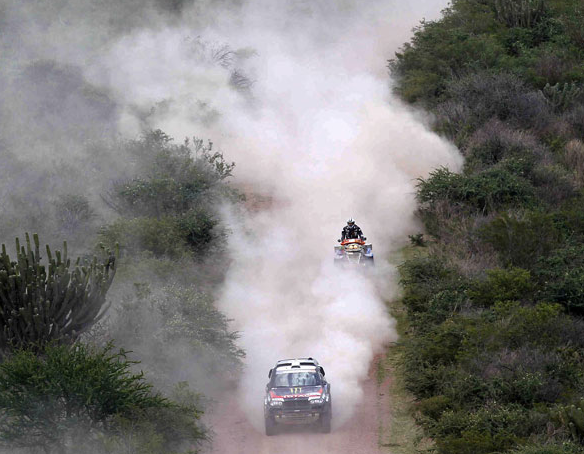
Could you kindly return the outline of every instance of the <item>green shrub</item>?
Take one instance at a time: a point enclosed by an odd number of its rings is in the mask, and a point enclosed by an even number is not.
[[[568,243],[564,247],[556,249],[554,252],[540,258],[536,264],[535,273],[542,286],[542,297],[555,302],[562,304],[570,310],[582,313],[584,310],[584,247],[582,244],[572,245]]]
[[[407,261],[400,266],[401,282],[405,290],[403,301],[409,312],[414,319],[416,326],[422,329],[431,327],[430,323],[439,323],[462,308],[466,300],[466,292],[467,284],[465,279],[454,268],[448,267],[445,263],[435,256],[428,257],[417,257]]]
[[[519,268],[512,268],[508,269],[492,269],[487,271],[487,278],[483,281],[477,281],[469,290],[467,294],[475,304],[487,307],[492,305],[499,301],[523,301],[530,298],[534,289],[534,285],[531,281],[531,277],[529,271]]]
[[[439,393],[440,384],[447,378],[448,368],[441,364],[430,364],[422,359],[418,348],[419,342],[417,338],[407,343],[404,355],[404,375],[406,379],[405,384],[406,388],[420,399],[429,398]]]
[[[237,345],[238,333],[229,330],[229,319],[215,307],[215,301],[211,294],[200,290],[193,286],[187,287],[171,285],[152,291],[148,284],[135,284],[135,294],[125,298],[118,307],[109,327],[109,335],[132,350],[139,358],[144,358],[143,363],[149,372],[149,378],[157,383],[165,384],[179,377],[183,380],[188,380],[195,384],[198,389],[202,387],[214,389],[224,386],[227,380],[236,380],[241,369],[244,352]]]
[[[423,399],[418,403],[418,408],[422,414],[430,418],[435,420],[439,419],[441,415],[445,410],[449,409],[451,402],[449,398],[445,396],[439,395],[424,399]]]
[[[527,180],[504,169],[490,169],[471,175],[464,175],[452,173],[446,167],[431,172],[428,179],[419,179],[417,196],[418,201],[430,207],[442,200],[448,200],[451,204],[456,204],[476,212],[487,213],[504,207],[523,206],[532,204],[534,200],[534,189]]]
[[[187,244],[195,251],[207,251],[213,241],[221,237],[219,230],[219,222],[215,215],[212,214],[210,210],[204,209],[194,209],[186,212],[177,218],[177,224],[182,233],[182,235]]]
[[[498,253],[505,264],[531,270],[535,265],[538,258],[548,256],[553,249],[557,247],[562,239],[561,231],[556,226],[553,215],[537,212],[528,212],[521,217],[513,216],[503,213],[480,229],[479,234],[483,241],[489,245]]]
[[[512,303],[508,305],[499,305],[496,309],[499,313],[506,321],[506,328],[501,331],[501,336],[510,347],[514,347],[530,343],[538,345],[548,346],[553,345],[559,341],[556,326],[552,323],[562,315],[562,309],[560,305],[551,303],[538,303],[534,306],[520,306]],[[507,306],[504,310],[501,308]]]
[[[447,84],[444,95],[449,100],[461,106],[464,117],[457,123],[473,131],[477,129],[489,120],[496,119],[522,129],[532,128],[538,130],[544,129],[551,119],[550,109],[546,99],[540,91],[531,89],[525,82],[515,75],[504,72],[474,72],[459,78],[451,79]],[[440,129],[440,122],[454,119],[442,116],[438,120]]]
[[[567,433],[568,433],[575,442],[584,443],[584,399],[581,399],[574,404],[563,406],[558,406],[555,410],[553,415],[556,423]]]
[[[536,160],[546,155],[546,150],[539,143],[535,137],[522,131],[515,130],[498,120],[491,120],[486,123],[470,137],[464,150],[465,158],[465,172],[474,172],[483,170],[504,160],[514,159],[513,170],[510,165],[505,166],[515,173],[527,177]]]
[[[560,444],[558,443],[532,444],[520,447],[510,451],[510,454],[581,454],[584,450],[582,447],[568,442],[564,442]]]
[[[583,15],[580,4],[575,0],[550,1],[536,0],[488,0],[479,2],[468,0],[455,0],[443,13],[443,17],[438,21],[424,21],[415,31],[411,43],[406,43],[390,63],[392,74],[397,80],[396,91],[409,102],[421,101],[432,106],[447,96],[449,81],[458,79],[469,72],[487,69],[496,74],[509,71],[541,89],[548,83],[552,84],[581,81],[582,74],[581,65],[584,39],[581,26]],[[496,99],[506,90],[503,83],[502,90],[482,93],[481,100]],[[506,96],[513,106],[512,96]],[[489,103],[478,105],[480,110]],[[469,104],[473,106],[472,97]]]
[[[125,351],[114,352],[111,344],[104,349],[97,349],[78,344],[73,347],[49,346],[41,357],[29,351],[20,351],[0,365],[0,405],[2,412],[0,419],[0,440],[8,447],[42,448],[47,452],[74,452],[81,446],[88,447],[101,445],[99,434],[107,435],[125,430],[121,420],[133,421],[138,425],[148,425],[167,446],[178,448],[197,443],[204,438],[204,432],[198,424],[200,412],[195,408],[178,405],[153,392],[151,386],[143,380],[143,375],[131,373],[131,368],[134,363],[127,360]]]
[[[99,235],[99,242],[109,246],[118,243],[122,256],[129,256],[138,254],[142,251],[147,251],[158,257],[169,257],[175,259],[190,253],[186,240],[184,232],[174,217],[152,218],[144,217],[131,219],[120,218],[108,226],[102,228]]]
[[[557,165],[539,165],[534,167],[531,173],[530,179],[536,188],[537,198],[542,201],[544,201],[550,206],[554,207],[559,205],[565,201],[578,195],[574,178],[563,166]]]
[[[467,334],[467,326],[466,319],[459,317],[447,320],[439,325],[434,327],[422,338],[418,348],[420,351],[420,355],[423,360],[430,364],[442,363],[446,364],[454,362]]]
[[[511,448],[524,441],[532,434],[544,430],[547,421],[547,417],[534,411],[528,412],[519,405],[505,405],[491,404],[473,412],[448,410],[443,413],[433,430],[439,437],[437,441],[439,452],[450,453],[479,453],[500,452]]]
[[[150,216],[161,217],[181,214],[195,208],[208,207],[217,201],[223,181],[231,176],[235,164],[226,163],[221,153],[212,153],[213,143],[204,144],[200,139],[187,140],[181,145],[174,144],[173,139],[157,129],[146,134],[139,140],[129,142],[125,145],[130,153],[134,155],[138,163],[138,174],[133,179],[116,183],[109,197],[110,204],[122,215],[136,217]]]

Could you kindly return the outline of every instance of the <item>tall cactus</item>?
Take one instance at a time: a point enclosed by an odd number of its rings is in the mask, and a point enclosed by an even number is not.
[[[496,16],[501,22],[505,23],[510,27],[517,27],[532,28],[542,18],[545,13],[546,6],[544,0],[495,0],[494,3]]]
[[[115,257],[110,253],[105,263],[99,263],[95,257],[90,262],[83,262],[78,258],[73,267],[67,255],[67,243],[63,243],[63,252],[55,251],[54,258],[48,245],[46,247],[48,267],[41,265],[38,235],[33,234],[34,250],[27,232],[26,237],[26,246],[21,246],[19,239],[16,239],[16,261],[11,261],[3,243],[0,258],[0,352],[6,352],[15,348],[27,348],[42,349],[45,344],[52,341],[69,342],[73,341],[103,316],[106,294],[115,275]]]
[[[555,414],[555,418],[560,424],[562,426],[568,430],[574,441],[579,442],[584,441],[584,399],[582,399],[575,405],[563,406],[558,408]]]
[[[542,90],[543,94],[544,94],[553,108],[557,111],[564,112],[578,103],[584,100],[584,86],[573,82],[571,83],[564,83],[563,85],[558,83],[552,86],[548,83]]]

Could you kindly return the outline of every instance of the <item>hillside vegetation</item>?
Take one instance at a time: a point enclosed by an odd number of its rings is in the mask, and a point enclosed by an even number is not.
[[[466,159],[461,173],[440,167],[418,183],[419,214],[428,238],[413,237],[420,252],[401,266],[404,300],[412,327],[404,365],[408,386],[418,399],[417,417],[442,454],[475,454],[497,452],[544,454],[584,452],[584,142],[584,6],[580,0],[454,0],[438,21],[422,23],[390,64],[397,93],[407,101],[433,112],[435,130],[455,142]]]
[[[224,248],[225,229],[220,223],[217,205],[236,202],[242,198],[227,183],[235,164],[226,162],[220,153],[212,152],[212,144],[196,139],[177,144],[161,130],[145,132],[140,139],[91,143],[84,154],[95,162],[91,165],[74,162],[70,166],[111,169],[114,180],[103,179],[90,189],[99,191],[100,204],[79,191],[64,192],[60,183],[46,191],[33,193],[38,203],[5,212],[0,229],[20,225],[35,226],[30,220],[40,212],[46,214],[38,220],[49,238],[70,236],[78,256],[71,259],[66,241],[61,250],[41,247],[38,235],[27,235],[22,243],[16,240],[16,254],[12,254],[10,244],[2,246],[0,257],[0,316],[3,332],[0,341],[0,448],[12,453],[74,453],[82,446],[87,454],[117,453],[195,453],[210,437],[200,421],[204,400],[197,392],[220,392],[232,380],[237,379],[244,353],[236,344],[237,334],[229,330],[227,318],[215,306],[216,287],[221,283],[228,262]],[[29,179],[46,177],[46,170],[28,167]],[[125,168],[115,170],[117,159],[125,161]]]

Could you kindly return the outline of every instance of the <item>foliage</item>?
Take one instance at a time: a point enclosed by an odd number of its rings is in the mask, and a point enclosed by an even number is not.
[[[529,182],[520,176],[516,175],[505,169],[489,169],[470,176],[453,173],[444,167],[431,172],[428,179],[419,179],[417,198],[422,203],[432,206],[441,200],[446,200],[450,203],[474,211],[488,213],[496,209],[524,204],[530,204],[534,196],[533,189]]]
[[[540,257],[537,263],[537,275],[542,285],[542,297],[563,304],[569,309],[580,313],[584,313],[584,245],[580,244],[576,246],[567,244],[565,247],[559,248],[548,256]]]
[[[441,453],[572,453],[584,451],[584,438],[577,427],[584,390],[584,321],[584,213],[581,190],[584,185],[584,150],[581,139],[584,129],[584,39],[584,11],[579,0],[454,0],[438,21],[422,23],[390,64],[396,91],[404,100],[427,107],[435,117],[434,129],[454,141],[466,159],[461,173],[441,167],[418,181],[419,215],[430,238],[423,257],[411,257],[400,268],[411,333],[405,349],[404,368],[407,388],[419,398],[418,419]]]
[[[136,162],[136,174],[133,178],[117,182],[104,200],[123,217],[101,230],[101,240],[107,244],[119,242],[124,253],[131,254],[147,251],[158,257],[178,258],[186,254],[203,255],[225,235],[215,209],[221,200],[240,200],[238,193],[227,186],[226,181],[232,174],[234,164],[226,162],[220,152],[213,152],[213,143],[204,144],[200,139],[186,140],[180,145],[174,144],[173,139],[161,131],[157,130],[145,134],[140,140],[131,141],[125,144],[126,150]]]
[[[555,0],[547,2],[540,0],[455,0],[438,21],[424,22],[416,29],[410,44],[405,44],[390,63],[390,67],[398,82],[396,91],[409,102],[422,101],[431,105],[449,96],[445,92],[448,81],[479,70],[487,70],[497,74],[506,71],[516,74],[537,88],[542,88],[547,84],[579,82],[584,81],[584,69],[581,64],[583,52],[581,26],[583,18],[580,4],[575,0]]]
[[[417,233],[419,234],[412,235],[408,235],[409,240],[410,238],[410,243],[414,246],[426,247],[426,242],[424,238],[422,233]]]
[[[56,204],[56,217],[61,229],[68,233],[73,233],[81,226],[91,220],[94,216],[94,212],[85,196],[80,195],[68,194],[60,197]]]
[[[514,454],[580,454],[583,452],[582,448],[574,444],[567,442],[561,443],[548,443],[536,445],[532,444],[520,447],[511,451]]]
[[[487,307],[493,305],[498,302],[513,301],[523,301],[528,300],[532,293],[534,288],[529,271],[519,268],[510,268],[506,269],[493,269],[487,270],[487,278],[472,285],[468,292],[468,296],[475,304]]]
[[[568,431],[575,442],[580,442],[584,441],[584,412],[582,408],[584,405],[584,399],[581,399],[576,405],[562,406],[558,407],[555,414],[556,420],[564,430]]]
[[[210,294],[191,287],[171,285],[152,291],[148,284],[135,284],[135,295],[126,297],[111,322],[110,335],[130,348],[140,357],[144,359],[143,364],[147,366],[151,377],[155,382],[166,383],[174,377],[183,377],[196,383],[198,387],[219,387],[225,385],[216,376],[230,376],[235,377],[240,370],[244,353],[237,345],[238,333],[229,330],[229,320],[216,308],[214,299]]]
[[[403,300],[414,323],[422,329],[429,327],[428,322],[436,323],[444,320],[461,309],[466,301],[467,282],[459,275],[455,269],[435,257],[427,258],[417,257],[404,263],[399,269],[402,277],[401,282],[405,290]]]
[[[538,212],[530,212],[521,217],[511,216],[506,213],[500,215],[489,223],[483,226],[479,233],[483,240],[499,253],[503,263],[513,266],[532,269],[535,263],[534,258],[546,256],[561,243],[562,236],[555,224],[553,216]]]
[[[555,111],[564,112],[577,105],[584,97],[584,87],[573,82],[568,84],[567,82],[563,84],[558,83],[554,85],[546,84],[542,91],[543,93],[549,101]]]
[[[104,313],[103,308],[107,292],[115,275],[115,258],[112,254],[104,263],[99,263],[95,257],[90,261],[82,261],[79,257],[73,267],[67,253],[67,242],[63,246],[63,254],[56,250],[54,258],[48,244],[46,248],[48,266],[42,265],[38,235],[33,235],[33,246],[27,233],[25,247],[16,239],[17,260],[12,262],[3,243],[0,258],[0,321],[2,328],[0,335],[0,348],[4,353],[12,349],[25,348],[41,349],[50,341],[72,342],[83,332],[90,328]]]
[[[156,218],[143,217],[130,219],[120,218],[110,225],[103,227],[99,235],[99,241],[109,247],[116,243],[120,245],[120,250],[123,256],[134,256],[143,251],[147,251],[158,257],[166,256],[170,258],[176,259],[191,252],[186,248],[186,241],[176,219],[172,217]]]
[[[198,423],[200,412],[192,406],[183,406],[154,393],[151,386],[143,380],[143,374],[132,373],[131,368],[134,363],[126,359],[126,353],[122,350],[115,352],[111,343],[104,349],[97,349],[78,344],[73,347],[61,346],[49,346],[41,357],[28,350],[18,351],[0,365],[0,439],[10,447],[41,447],[47,452],[74,452],[81,445],[85,447],[102,445],[104,436],[119,436],[130,429],[125,425],[132,421],[132,430],[144,432],[144,427],[157,435],[162,442],[173,449],[184,449],[185,445],[198,443],[205,435]],[[145,452],[169,452],[159,449]]]
[[[192,142],[187,139],[180,145],[173,144],[172,138],[159,130],[146,133],[141,139],[126,144],[130,154],[136,157],[139,174],[134,179],[115,183],[110,202],[124,216],[150,216],[157,217],[180,214],[196,207],[207,206],[217,199],[217,195],[213,192],[221,188],[221,183],[231,176],[235,164],[225,162],[222,153],[212,151],[213,143],[204,144],[202,140],[194,138]]]

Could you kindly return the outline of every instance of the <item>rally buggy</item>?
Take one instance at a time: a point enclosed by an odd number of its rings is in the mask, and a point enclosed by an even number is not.
[[[266,393],[264,403],[265,431],[268,436],[276,434],[278,427],[285,425],[315,425],[324,433],[331,432],[332,405],[330,391],[330,384],[324,379],[325,371],[314,358],[298,358],[278,361],[275,367],[270,370],[268,375],[270,380],[266,386]]]

